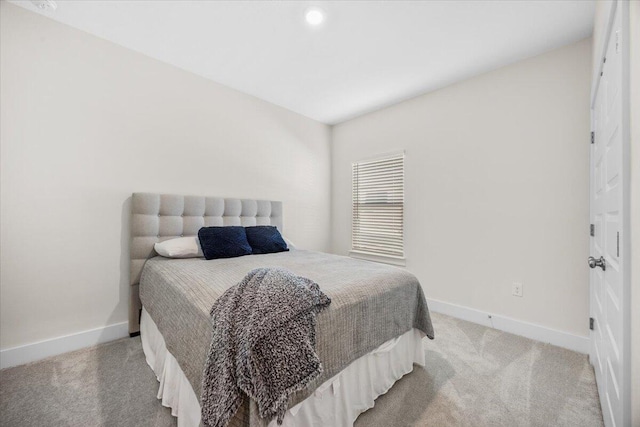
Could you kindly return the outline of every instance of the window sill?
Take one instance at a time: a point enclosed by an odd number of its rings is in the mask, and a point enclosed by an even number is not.
[[[406,266],[406,261],[404,257],[396,257],[357,251],[352,250],[348,253],[350,257],[369,261],[377,262],[399,266]]]

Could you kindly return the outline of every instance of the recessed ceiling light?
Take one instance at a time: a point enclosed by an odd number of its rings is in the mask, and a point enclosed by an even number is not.
[[[318,26],[323,23],[325,18],[325,14],[323,10],[313,7],[315,8],[309,8],[305,13],[305,18],[307,23],[312,26]]]
[[[38,8],[42,10],[51,10],[55,11],[57,8],[57,4],[52,0],[32,0],[31,2]]]

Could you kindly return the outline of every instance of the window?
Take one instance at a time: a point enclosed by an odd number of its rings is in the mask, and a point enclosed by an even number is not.
[[[403,264],[404,258],[403,230],[404,194],[404,153],[399,153],[381,158],[353,163],[352,168],[352,256],[365,258],[398,264]]]

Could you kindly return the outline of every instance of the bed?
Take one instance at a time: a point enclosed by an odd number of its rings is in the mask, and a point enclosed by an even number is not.
[[[273,225],[284,232],[281,202],[135,193],[132,198],[131,287],[130,334],[140,333],[147,361],[160,381],[158,396],[178,419],[178,426],[196,426],[200,424],[199,396],[203,369],[212,335],[209,314],[212,304],[227,289],[240,281],[251,269],[261,267],[283,267],[315,281],[332,300],[330,307],[318,315],[316,349],[325,369],[322,375],[290,398],[284,425],[331,426],[352,425],[359,414],[372,406],[375,398],[384,393],[401,377],[412,370],[414,364],[424,365],[423,336],[433,337],[433,331],[425,298],[418,280],[411,273],[390,266],[333,255],[302,250],[206,261],[200,258],[170,259],[157,256],[153,248],[154,243],[171,238],[196,235],[202,226]],[[259,417],[254,403],[247,400],[229,424],[233,426],[276,426]]]

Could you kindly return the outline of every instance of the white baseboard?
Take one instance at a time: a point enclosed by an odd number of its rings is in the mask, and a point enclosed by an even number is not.
[[[547,343],[588,355],[590,345],[589,337],[579,336],[511,318],[457,305],[436,300],[428,299],[428,306],[431,311],[448,315],[460,319],[531,339]]]
[[[16,366],[43,359],[49,357],[88,347],[129,336],[128,329],[128,322],[123,322],[103,327],[85,331],[21,346],[7,349],[0,351],[0,369]]]
[[[589,338],[575,335],[507,317],[493,314],[470,308],[436,300],[429,299],[428,304],[431,311],[443,314],[535,340],[547,343],[582,353],[588,354],[589,348]],[[0,369],[16,366],[72,351],[111,341],[128,336],[128,321],[107,326],[8,349],[0,350]]]

